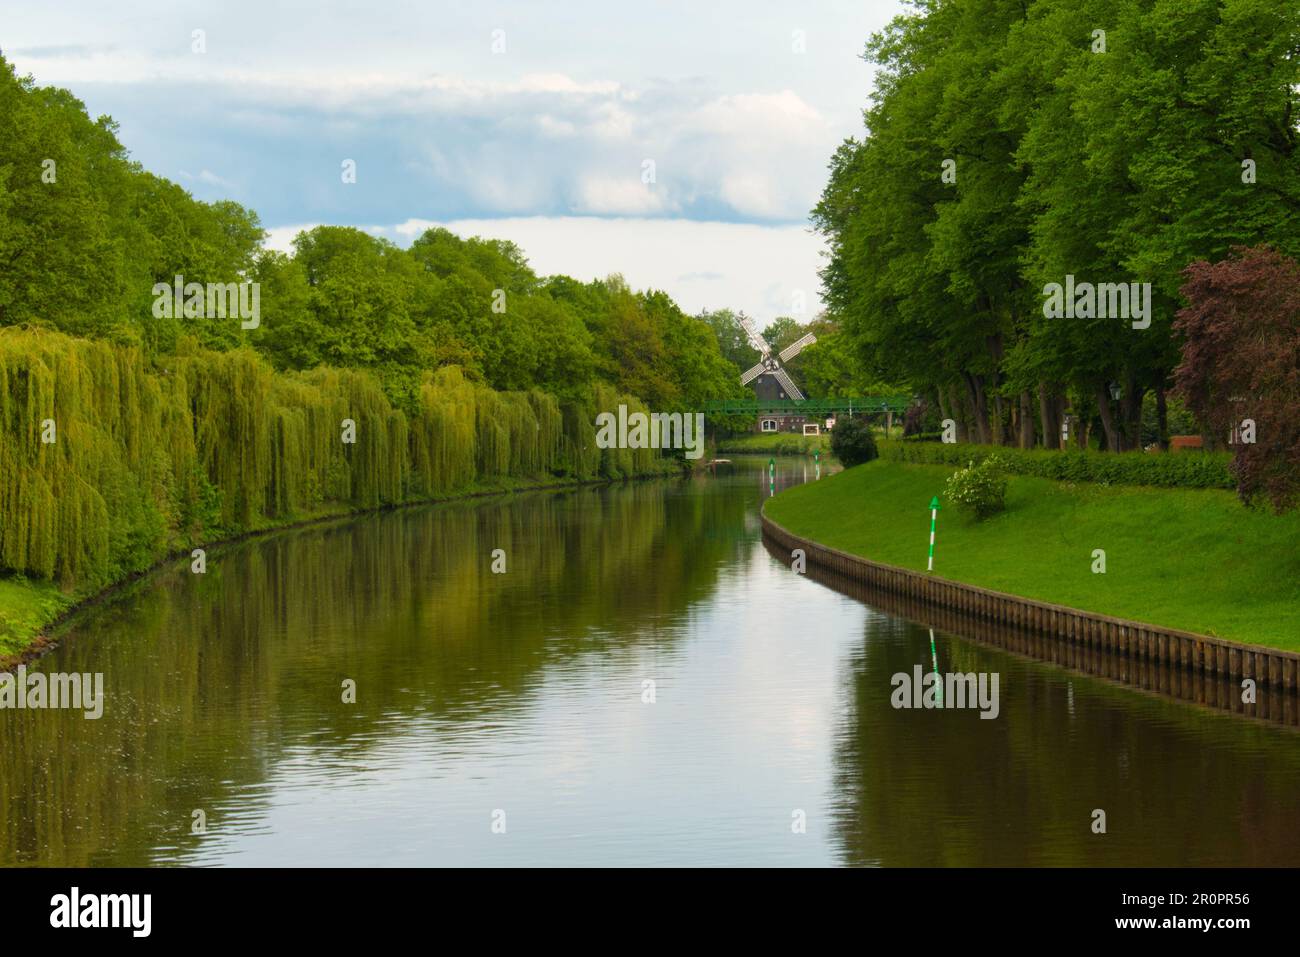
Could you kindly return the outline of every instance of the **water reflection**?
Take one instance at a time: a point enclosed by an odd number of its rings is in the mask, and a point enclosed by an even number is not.
[[[38,668],[106,673],[105,717],[91,722],[72,712],[0,712],[0,864],[575,864],[1300,863],[1297,840],[1280,832],[1296,819],[1300,753],[1295,733],[1121,689],[957,637],[936,623],[937,668],[1002,672],[1002,715],[989,722],[969,712],[894,711],[889,704],[890,674],[931,662],[929,631],[786,569],[763,547],[756,510],[770,490],[766,459],[738,459],[731,473],[398,511],[213,551],[206,576],[190,575],[187,563],[86,614]],[[777,489],[815,477],[815,462],[777,460]],[[1088,815],[1095,806],[1108,810],[1109,834],[1091,835]],[[206,812],[207,834],[191,834],[192,811]],[[496,548],[506,552],[506,573],[491,572]],[[492,834],[493,812],[505,812],[506,834]],[[346,679],[356,682],[356,704],[341,701]],[[791,827],[805,813],[807,834]]]

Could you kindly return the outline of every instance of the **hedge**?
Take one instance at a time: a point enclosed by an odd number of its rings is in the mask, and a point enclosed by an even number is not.
[[[910,463],[962,466],[981,461],[994,452],[1000,453],[1008,472],[1062,481],[1094,482],[1103,484],[1232,489],[1236,487],[1230,468],[1231,453],[1183,452],[1170,454],[1138,452],[1116,453],[1070,450],[1021,449],[988,445],[908,442],[888,444],[883,451],[885,459]]]

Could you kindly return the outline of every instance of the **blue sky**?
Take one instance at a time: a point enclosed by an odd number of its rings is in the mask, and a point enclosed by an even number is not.
[[[205,199],[232,198],[259,211],[273,245],[284,249],[297,229],[319,223],[354,225],[405,244],[435,222],[462,234],[514,239],[540,273],[564,272],[585,279],[620,271],[634,286],[664,288],[686,309],[741,307],[764,322],[789,312],[802,295],[807,319],[817,310],[821,241],[808,229],[807,214],[820,192],[831,152],[844,137],[858,134],[873,73],[860,56],[867,38],[902,9],[900,1],[627,3],[548,0],[527,2],[333,3],[61,2],[28,5],[3,0],[0,47],[21,73],[73,90],[94,114],[111,114],[135,159]],[[356,161],[356,183],[342,183],[342,162]],[[194,53],[193,31],[202,29],[206,52]],[[654,162],[654,183],[643,182],[647,159]]]

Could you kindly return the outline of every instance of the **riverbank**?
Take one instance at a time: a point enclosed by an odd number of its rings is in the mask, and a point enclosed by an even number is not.
[[[717,453],[810,456],[819,450],[824,458],[830,455],[829,435],[805,436],[788,433],[768,433],[732,437],[718,441]]]
[[[0,579],[0,673],[12,669],[43,654],[54,646],[53,632],[79,612],[110,597],[172,562],[191,559],[191,549],[163,554],[150,566],[94,590],[64,593],[54,583],[17,576]],[[334,508],[280,522],[268,522],[243,533],[192,545],[207,550],[283,531],[380,512],[475,498],[551,489],[610,484],[617,482],[683,475],[680,463],[664,458],[652,469],[623,480],[597,479],[558,480],[553,477],[533,479],[506,479],[470,485],[451,494],[378,507],[358,509]]]
[[[1276,649],[1300,651],[1300,515],[1279,516],[1243,508],[1231,492],[1212,489],[1163,489],[1060,483],[1029,476],[1010,476],[1005,511],[981,523],[952,507],[940,507],[934,573],[948,580],[1090,612]],[[953,468],[878,461],[782,493],[766,503],[765,514],[792,534],[859,557],[913,571],[926,571],[930,497],[940,495]],[[1097,548],[1105,552],[1105,573],[1095,572]]]

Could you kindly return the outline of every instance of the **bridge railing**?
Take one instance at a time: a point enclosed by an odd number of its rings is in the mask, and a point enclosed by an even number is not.
[[[885,396],[872,396],[794,400],[790,399],[768,399],[720,400],[705,402],[703,408],[704,413],[725,414],[758,414],[767,412],[800,415],[823,415],[832,413],[865,414],[891,411],[897,413],[904,412],[912,403],[911,397],[902,395]]]

